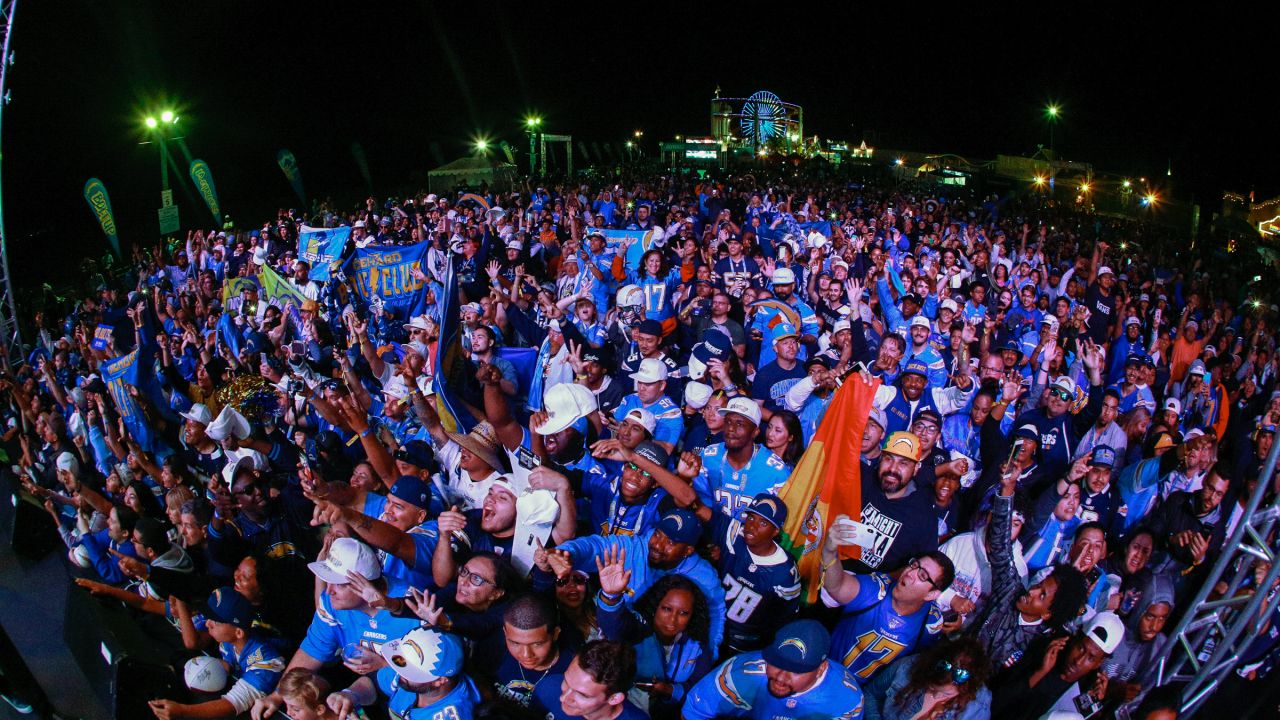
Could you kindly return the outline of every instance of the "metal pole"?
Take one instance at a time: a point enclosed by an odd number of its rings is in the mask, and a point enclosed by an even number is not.
[[[0,331],[10,360],[15,366],[21,362],[24,355],[20,330],[7,253],[7,237],[3,223],[3,208],[0,204]],[[13,63],[13,56],[10,50],[16,4],[16,0],[8,0],[0,6],[0,32],[4,32],[3,49],[0,53],[0,117],[2,117],[3,106],[7,105],[9,97],[5,81],[8,69]]]

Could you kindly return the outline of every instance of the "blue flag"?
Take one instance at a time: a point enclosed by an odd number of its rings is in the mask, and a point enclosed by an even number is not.
[[[415,270],[422,270],[429,244],[424,242],[413,245],[397,247],[358,248],[349,265],[348,275],[354,279],[357,294],[367,303],[372,303],[375,297],[379,298],[387,311],[392,313],[401,322],[406,322],[413,316],[424,314],[426,310],[426,295],[423,282],[415,277]],[[446,287],[446,295],[457,290]],[[452,312],[456,316],[458,312],[456,306]]]
[[[308,227],[304,225],[300,232],[298,246],[298,257],[310,264],[309,279],[322,283],[328,281],[332,270],[336,268],[340,261],[340,257],[353,229],[349,226],[328,229]]]
[[[166,407],[167,403],[155,378],[152,366],[155,353],[154,343],[145,342],[128,354],[106,361],[100,365],[101,376],[118,408],[129,433],[145,451],[168,456],[170,452],[153,431],[140,405],[129,392],[129,386],[136,388],[158,408]]]
[[[467,433],[478,423],[458,394],[458,389],[464,387],[472,379],[467,376],[473,372],[467,353],[462,344],[462,326],[460,314],[461,303],[454,263],[451,258],[446,270],[443,296],[439,298],[442,308],[439,340],[437,344],[432,383],[437,400],[436,407],[442,424],[448,432]]]
[[[645,252],[652,248],[651,231],[639,230],[619,230],[606,229],[597,231],[605,237],[607,247],[618,250],[624,242],[630,239],[634,239],[627,249],[624,258],[625,267],[629,269],[638,269],[641,259]]]

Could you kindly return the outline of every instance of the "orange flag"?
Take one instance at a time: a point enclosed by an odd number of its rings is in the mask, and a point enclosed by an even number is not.
[[[816,603],[821,585],[821,549],[827,530],[835,517],[844,514],[855,520],[860,519],[861,503],[860,453],[863,434],[880,380],[875,378],[869,385],[856,373],[849,376],[836,391],[812,440],[780,494],[788,508],[788,516],[779,541],[797,560],[800,576],[806,587],[806,603]],[[841,547],[841,554],[848,558],[858,558],[860,547]]]

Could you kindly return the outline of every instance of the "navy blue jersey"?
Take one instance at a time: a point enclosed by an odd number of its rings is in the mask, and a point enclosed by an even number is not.
[[[774,552],[766,556],[758,556],[751,553],[740,530],[740,525],[722,516],[716,516],[713,520],[716,541],[720,547],[720,558],[717,567],[725,592],[726,614],[725,643],[738,652],[761,649],[771,640],[776,630],[791,619],[798,610],[801,586],[795,561],[775,543]]]
[[[493,677],[492,686],[497,696],[524,709],[530,708],[535,690],[549,677],[561,675],[572,661],[574,654],[563,649],[559,651],[558,656],[549,668],[537,671],[525,669],[509,652],[505,652],[505,645],[501,660]]]

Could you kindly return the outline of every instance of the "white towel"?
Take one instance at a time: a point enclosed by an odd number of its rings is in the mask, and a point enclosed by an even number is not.
[[[523,576],[528,576],[534,565],[534,556],[538,547],[545,547],[560,511],[554,491],[539,489],[525,494],[517,499],[516,508],[516,523],[512,549],[512,563]]]

